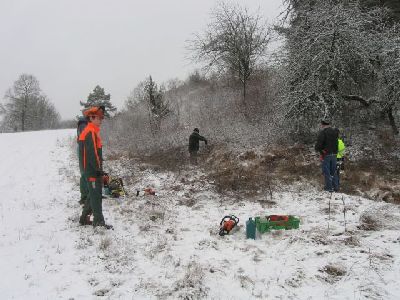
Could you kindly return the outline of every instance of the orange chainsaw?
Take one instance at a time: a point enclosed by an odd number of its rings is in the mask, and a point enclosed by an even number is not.
[[[222,236],[223,236],[230,233],[229,232],[239,223],[239,218],[233,215],[231,215],[223,217],[220,223],[220,228],[219,235]]]

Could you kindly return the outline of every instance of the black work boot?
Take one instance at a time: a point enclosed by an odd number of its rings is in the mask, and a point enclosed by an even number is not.
[[[79,220],[79,224],[83,226],[86,225],[92,225],[92,221],[90,219],[90,215],[85,215],[87,216],[81,216]]]
[[[114,230],[113,226],[109,224],[104,224],[104,226],[107,230],[111,230],[109,229]]]
[[[114,230],[113,226],[108,224],[105,224],[105,222],[100,222],[102,223],[93,223],[93,225],[94,227],[99,226],[103,227],[108,230],[112,229],[113,230]]]

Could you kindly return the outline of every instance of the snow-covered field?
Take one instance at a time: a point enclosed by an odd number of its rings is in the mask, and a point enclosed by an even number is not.
[[[129,196],[119,199],[105,199],[103,205],[106,222],[114,225],[115,230],[78,226],[79,206],[78,168],[73,145],[74,129],[10,134],[0,134],[1,179],[0,222],[0,269],[2,273],[0,284],[0,299],[276,299],[400,299],[400,206],[339,194],[333,195],[328,232],[328,195],[303,185],[284,187],[270,199],[269,194],[242,200],[236,196],[220,196],[202,172],[193,169],[183,170],[180,174],[156,172],[123,159],[105,162],[106,170],[124,177]],[[294,214],[301,218],[300,230],[277,231],[259,236],[257,240],[246,240],[244,223],[249,217],[269,214]],[[218,226],[222,216],[233,213],[241,219],[236,232],[223,238],[218,235]],[[155,188],[159,196],[136,197],[134,191],[149,186]],[[344,231],[343,200],[346,208],[346,232]],[[107,144],[103,150],[107,155]]]

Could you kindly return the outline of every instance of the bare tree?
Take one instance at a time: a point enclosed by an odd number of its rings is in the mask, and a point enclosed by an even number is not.
[[[54,107],[49,101],[45,95],[41,94],[41,90],[39,85],[39,81],[32,75],[26,74],[22,74],[12,87],[6,93],[5,98],[7,102],[4,107],[5,112],[4,113],[3,126],[14,130],[15,132],[18,128],[22,131],[29,130],[36,130],[48,128],[56,128],[60,119],[60,116]]]
[[[221,2],[211,14],[212,20],[203,34],[197,34],[194,40],[189,42],[189,50],[193,51],[193,59],[198,62],[207,62],[206,68],[214,68],[221,72],[226,72],[232,74],[239,79],[242,85],[243,97],[244,103],[246,99],[246,86],[249,79],[256,67],[265,53],[269,40],[266,27],[263,23],[260,14],[253,15],[245,8]]]
[[[50,129],[57,128],[60,122],[61,117],[57,111],[54,106],[45,95],[40,95],[39,97],[34,99],[30,111],[30,115],[34,116],[29,123],[29,129],[33,130]]]
[[[378,48],[377,55],[379,64],[378,83],[378,94],[381,101],[379,101],[382,114],[388,117],[392,130],[395,134],[399,134],[399,130],[396,124],[394,113],[399,110],[400,102],[400,24],[397,24],[386,30],[382,36],[386,43],[382,43],[382,47]]]
[[[26,74],[22,74],[17,81],[14,82],[13,88],[9,89],[6,94],[5,98],[10,101],[6,104],[6,109],[8,112],[8,119],[17,123],[19,119],[19,124],[22,131],[25,131],[28,117],[28,110],[30,103],[40,95],[40,89],[38,80],[32,75]]]
[[[276,28],[285,38],[285,46],[282,57],[283,66],[286,71],[283,81],[283,97],[288,118],[296,121],[297,129],[308,128],[310,123],[314,123],[316,118],[331,117],[349,126],[355,122],[370,122],[387,116],[394,133],[399,133],[395,119],[399,101],[399,83],[398,79],[400,67],[399,53],[399,26],[392,22],[386,8],[365,9],[364,2],[353,0],[329,0],[322,2],[311,0],[285,0],[287,7],[286,14],[282,20],[288,24]]]
[[[349,115],[349,106],[351,102],[357,101],[362,106],[371,110],[371,103],[385,101],[376,97],[378,71],[377,66],[377,50],[386,42],[382,38],[382,17],[378,12],[371,13],[361,10],[357,3],[344,3],[334,0],[330,0],[323,3],[315,1],[305,1],[300,3],[295,1],[288,1],[290,10],[289,27],[277,27],[286,39],[283,63],[287,72],[284,81],[284,100],[288,117],[305,126],[321,117],[341,118]],[[361,112],[357,111],[358,117]]]

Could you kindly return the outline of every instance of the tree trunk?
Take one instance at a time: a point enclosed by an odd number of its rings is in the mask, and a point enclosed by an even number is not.
[[[387,112],[390,124],[392,128],[394,134],[397,135],[399,134],[399,131],[396,124],[393,114],[392,108],[390,108]]]
[[[25,112],[23,109],[21,117],[21,131],[24,131],[24,126],[25,128],[24,124],[25,126],[24,122],[25,118]]]
[[[246,100],[246,80],[243,80],[243,101],[245,104]]]
[[[25,127],[26,123],[27,107],[28,98],[25,94],[24,99],[22,112],[21,129],[23,131],[25,131]]]
[[[24,103],[22,108],[21,117],[21,131],[24,131],[25,129],[25,106],[26,98],[25,100],[26,96],[24,99]]]

